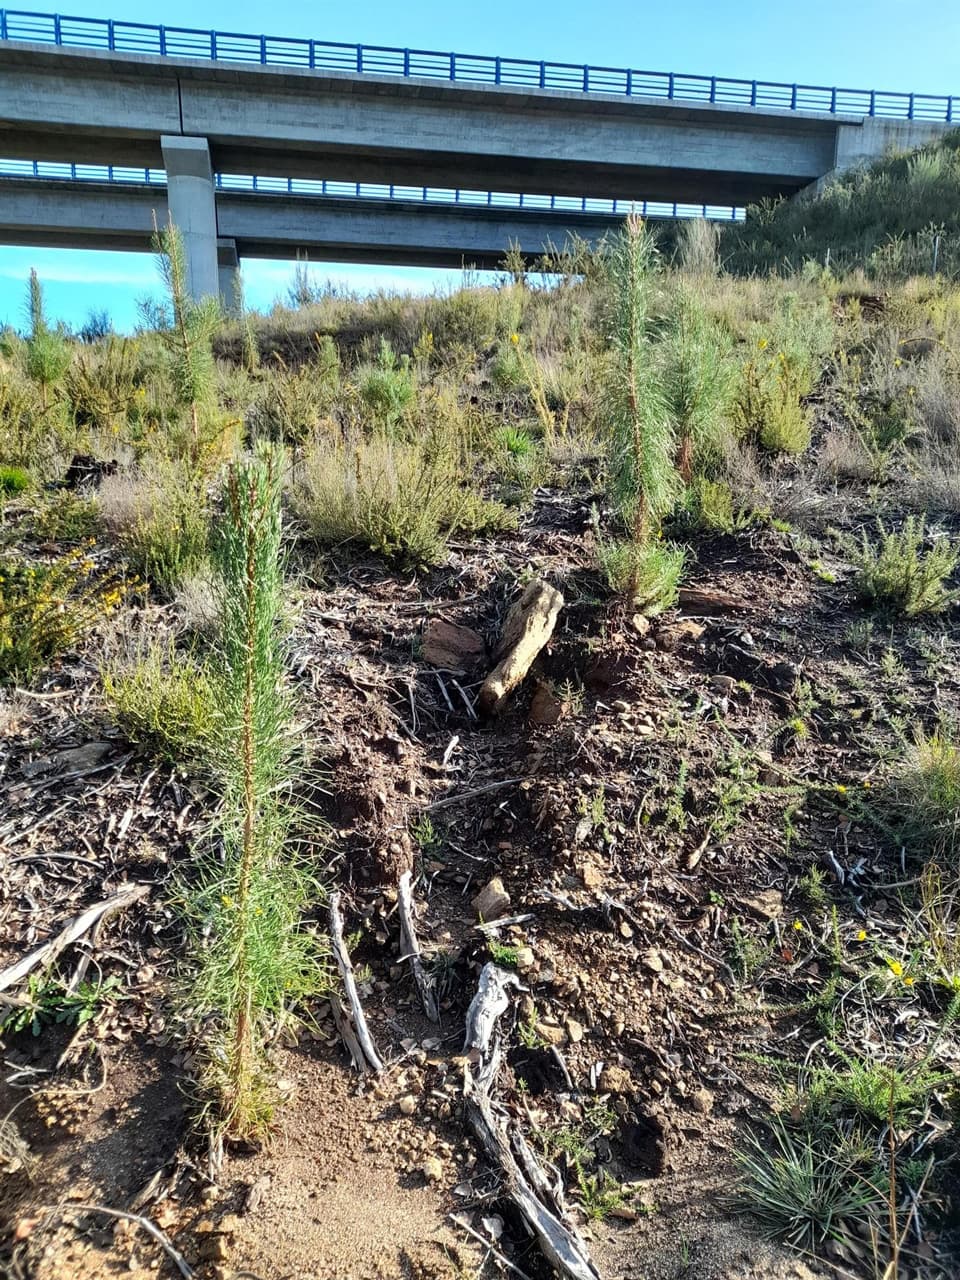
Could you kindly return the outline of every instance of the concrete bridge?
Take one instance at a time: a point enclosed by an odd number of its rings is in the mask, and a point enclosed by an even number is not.
[[[218,191],[214,172],[535,193],[741,206],[764,197],[793,194],[835,172],[881,155],[889,147],[917,146],[960,119],[960,100],[487,58],[195,31],[0,11],[0,156],[166,170],[166,208],[185,236],[191,287],[198,296],[218,289],[218,242],[233,241],[237,253],[272,253],[280,246],[325,246],[330,256],[377,255],[378,260],[489,262],[496,238],[499,258],[513,234],[522,232],[527,246],[561,243],[570,227],[597,233],[600,227],[555,210],[505,222],[502,211],[444,211],[400,202],[397,208],[345,209],[297,195],[280,202]],[[80,247],[101,237],[140,243],[143,211],[156,192],[13,187],[14,179],[0,179],[0,240],[21,242],[30,233],[24,210],[36,201],[35,232]]]

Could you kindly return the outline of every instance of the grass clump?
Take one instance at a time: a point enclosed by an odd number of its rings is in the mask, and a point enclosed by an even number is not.
[[[954,727],[946,720],[928,733],[919,727],[906,745],[902,759],[892,781],[891,802],[901,837],[922,855],[955,860],[960,849],[960,744]]]
[[[26,491],[30,485],[30,478],[28,472],[21,467],[5,465],[0,467],[0,497],[14,497]]]
[[[71,649],[92,627],[122,601],[126,587],[115,576],[98,572],[88,554],[89,547],[78,547],[50,561],[36,562],[14,555],[0,556],[0,683],[28,682],[50,661]]]
[[[291,850],[291,832],[296,813],[289,799],[295,759],[291,701],[284,673],[284,643],[280,627],[283,610],[280,509],[282,453],[264,450],[255,460],[231,464],[225,485],[225,512],[214,532],[213,547],[219,594],[219,667],[214,676],[218,710],[213,757],[223,800],[218,827],[223,849],[203,861],[198,881],[183,889],[194,962],[192,1002],[207,1024],[203,1047],[203,1082],[212,1095],[216,1130],[238,1139],[258,1139],[268,1130],[276,1101],[264,1044],[270,1032],[292,1015],[293,1005],[319,987],[322,977],[315,940],[302,926],[302,912],[313,891],[312,880]]]
[[[206,561],[209,533],[206,484],[202,476],[171,459],[159,458],[152,461],[149,470],[106,477],[101,487],[98,502],[103,523],[116,537],[130,567],[166,598],[185,580],[198,573]]]
[[[929,550],[923,551],[926,536],[925,519],[908,517],[899,532],[889,530],[878,520],[879,542],[872,542],[864,531],[859,544],[847,543],[848,552],[857,569],[854,585],[860,599],[885,612],[907,616],[942,612],[960,598],[960,591],[947,589],[946,581],[955,571],[960,560],[960,547],[948,538],[941,539]]]
[[[735,1203],[758,1220],[765,1233],[805,1253],[817,1255],[836,1247],[843,1251],[858,1247],[880,1233],[886,1211],[886,1191],[876,1178],[876,1170],[855,1130],[848,1124],[820,1134],[790,1126],[784,1119],[775,1115],[762,1134],[751,1134],[738,1158],[740,1179]]]
[[[379,435],[348,445],[317,442],[307,450],[292,489],[293,508],[309,537],[323,546],[353,544],[400,563],[431,564],[444,558],[448,533],[457,529],[469,534],[514,525],[515,517],[499,504],[484,499],[464,478],[459,461],[450,451],[419,443],[391,440]]]
[[[157,756],[179,765],[185,762],[208,763],[214,740],[217,717],[216,686],[208,668],[194,657],[177,653],[172,644],[154,641],[143,648],[130,663],[111,663],[101,669],[103,693],[111,716],[128,740]]]

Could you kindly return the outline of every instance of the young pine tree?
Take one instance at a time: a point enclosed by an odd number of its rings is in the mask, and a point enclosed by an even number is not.
[[[154,247],[170,303],[172,324],[165,336],[173,359],[174,382],[179,404],[189,411],[193,441],[194,463],[199,460],[201,449],[201,416],[213,398],[215,368],[211,340],[221,318],[219,301],[215,298],[192,299],[188,288],[186,260],[182,236],[172,220],[163,228],[154,223]]]
[[[268,1035],[296,1001],[317,988],[322,978],[314,941],[301,925],[301,915],[314,886],[291,851],[290,830],[296,815],[289,798],[294,752],[291,699],[285,682],[281,625],[283,602],[280,507],[282,451],[265,448],[254,460],[232,464],[226,477],[224,513],[212,542],[218,576],[220,669],[217,678],[220,711],[215,750],[217,776],[223,800],[219,829],[223,854],[203,867],[199,885],[186,891],[197,963],[194,997],[197,1012],[214,1026],[205,1036],[206,1083],[214,1094],[221,1130],[240,1139],[257,1138],[268,1128],[274,1103],[264,1045]]]
[[[676,442],[676,468],[684,487],[690,487],[696,470],[702,470],[720,459],[734,387],[733,370],[728,360],[730,344],[720,328],[707,314],[701,298],[685,284],[678,282],[666,334],[658,351],[663,395],[671,432]]]
[[[29,331],[26,343],[26,369],[28,377],[40,387],[42,408],[46,412],[49,395],[63,377],[71,361],[70,347],[59,333],[51,330],[45,316],[42,288],[35,269],[31,269],[28,286],[27,313],[29,324]]]

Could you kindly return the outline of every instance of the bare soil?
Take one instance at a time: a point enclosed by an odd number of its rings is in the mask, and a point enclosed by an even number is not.
[[[396,574],[373,562],[327,563],[315,588],[306,564],[291,669],[309,762],[322,776],[308,791],[330,827],[316,860],[342,888],[372,1030],[388,1068],[375,1082],[354,1075],[322,1002],[296,1042],[276,1047],[278,1086],[288,1097],[273,1144],[263,1151],[230,1150],[214,1176],[196,1126],[189,1049],[167,999],[183,946],[169,898],[214,803],[202,779],[136,754],[105,721],[97,700],[96,640],[28,693],[13,693],[2,707],[0,963],[8,964],[125,881],[151,882],[150,900],[109,921],[92,943],[89,975],[117,976],[121,994],[81,1028],[51,1026],[4,1036],[0,1109],[27,1148],[0,1179],[7,1274],[39,1280],[176,1274],[169,1259],[141,1228],[70,1207],[90,1203],[144,1214],[162,1229],[199,1276],[358,1280],[496,1275],[501,1265],[450,1217],[457,1214],[533,1280],[547,1273],[462,1121],[463,1017],[491,942],[532,952],[513,1019],[504,1098],[528,1134],[558,1132],[600,1099],[616,1119],[594,1148],[598,1168],[632,1192],[616,1215],[584,1224],[598,1270],[609,1280],[771,1280],[847,1274],[763,1244],[753,1224],[729,1206],[738,1134],[769,1112],[781,1088],[770,1062],[798,1063],[817,1034],[802,1006],[823,988],[829,923],[812,916],[797,884],[812,865],[822,870],[843,946],[855,960],[861,928],[876,946],[901,935],[899,854],[860,810],[900,724],[933,703],[960,708],[960,650],[955,629],[940,621],[882,634],[856,650],[849,629],[864,620],[838,562],[817,573],[789,536],[766,529],[701,540],[682,604],[648,624],[605,598],[593,566],[588,517],[593,494],[542,490],[518,535],[453,547],[446,565],[427,574]],[[546,577],[566,596],[554,639],[503,716],[485,723],[472,710],[483,671],[435,671],[421,657],[423,625],[434,617],[477,629],[492,650],[509,604],[532,574]],[[411,865],[417,877],[418,927],[441,983],[442,1026],[425,1021],[399,944],[396,877]],[[481,930],[470,900],[494,876],[501,876],[519,923]],[[924,1275],[949,1277],[956,1223],[933,1224]],[[932,1014],[918,994],[897,1032],[904,1045]],[[143,622],[157,628],[177,625],[171,609],[147,605]],[[65,976],[83,957],[78,946],[62,962]]]

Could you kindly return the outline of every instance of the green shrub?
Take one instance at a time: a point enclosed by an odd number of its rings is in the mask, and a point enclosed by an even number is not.
[[[185,578],[199,571],[206,559],[209,527],[206,486],[202,477],[169,459],[154,459],[148,471],[106,477],[101,486],[98,499],[104,525],[115,533],[130,567],[164,596],[169,596]]]
[[[415,386],[408,356],[403,356],[398,359],[388,341],[382,338],[376,364],[362,368],[358,373],[358,388],[361,400],[370,409],[376,423],[389,431],[396,427],[415,397]]]
[[[394,561],[428,564],[440,561],[445,551],[447,534],[452,531],[475,532],[485,528],[508,527],[515,519],[500,504],[488,502],[472,488],[453,455],[445,450],[374,436],[351,445],[315,442],[306,452],[292,489],[292,505],[308,536],[322,545],[357,544]]]
[[[0,466],[0,496],[15,496],[26,491],[30,484],[29,474],[22,468],[14,466]]]
[[[946,588],[946,579],[955,571],[960,560],[960,546],[947,538],[940,539],[928,552],[922,550],[926,535],[925,520],[908,517],[900,532],[889,531],[878,521],[879,543],[872,542],[864,531],[860,543],[846,542],[846,548],[857,569],[854,585],[860,599],[882,610],[906,616],[942,612],[960,598],[960,591]]]
[[[685,549],[656,539],[648,543],[638,543],[631,541],[599,543],[599,563],[610,588],[615,592],[626,594],[636,608],[649,615],[657,614],[676,603],[679,585],[685,562]]]
[[[84,547],[72,550],[52,561],[32,562],[15,555],[0,556],[0,682],[27,682],[46,664],[75,645],[85,633],[121,602],[125,588],[116,578],[98,572]]]
[[[214,737],[217,709],[215,685],[208,669],[192,656],[178,653],[172,644],[155,641],[145,646],[130,662],[114,662],[101,669],[103,693],[112,718],[130,742],[177,765],[187,762],[207,763]]]
[[[36,536],[43,541],[56,542],[79,542],[92,538],[99,530],[99,507],[96,499],[67,491],[61,491],[40,506],[33,517],[33,529]]]
[[[918,727],[911,742],[907,743],[891,782],[889,801],[900,836],[920,854],[927,857],[948,857],[956,863],[960,849],[960,740],[953,725],[945,720],[929,734]]]
[[[810,413],[801,401],[803,376],[781,352],[772,359],[763,358],[749,361],[742,370],[739,393],[734,405],[734,420],[741,435],[771,453],[803,454],[809,446],[811,437]]]

